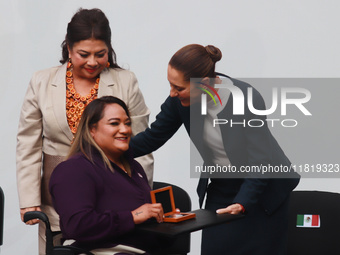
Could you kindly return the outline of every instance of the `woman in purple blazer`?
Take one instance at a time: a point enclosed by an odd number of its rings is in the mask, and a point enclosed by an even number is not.
[[[93,253],[104,252],[99,254],[143,254],[156,249],[156,245],[162,245],[155,236],[138,234],[134,231],[135,225],[154,218],[160,223],[163,218],[163,210],[161,204],[151,204],[149,187],[146,174],[140,164],[134,160],[129,150],[129,143],[132,132],[130,116],[127,107],[123,101],[111,96],[105,96],[90,103],[85,109],[67,160],[59,164],[52,174],[49,187],[52,198],[53,204],[60,217],[60,226],[64,239],[72,239],[76,241],[74,245],[93,251]]]

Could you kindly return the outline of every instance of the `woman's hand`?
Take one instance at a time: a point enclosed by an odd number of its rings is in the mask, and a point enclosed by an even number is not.
[[[244,208],[241,204],[237,203],[235,204],[229,205],[229,206],[225,208],[219,209],[215,212],[218,214],[222,214],[226,213],[233,214],[240,214],[244,212]]]
[[[162,221],[163,223],[163,209],[161,203],[149,204],[148,203],[143,205],[131,212],[133,216],[133,219],[135,224],[139,224],[144,222],[149,219],[153,217],[156,218],[157,222],[161,223]]]
[[[33,211],[41,211],[41,208],[38,206],[34,206],[36,207],[32,207],[22,208],[20,209],[21,219],[24,223],[24,215],[26,212]],[[28,225],[33,225],[39,223],[39,220],[37,219],[32,219],[34,220],[30,220],[25,223]]]

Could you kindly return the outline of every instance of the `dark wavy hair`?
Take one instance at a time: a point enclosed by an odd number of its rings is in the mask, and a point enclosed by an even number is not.
[[[94,39],[104,41],[108,48],[108,59],[111,68],[120,68],[116,62],[116,55],[111,44],[111,31],[108,20],[104,13],[99,9],[84,9],[80,8],[74,15],[71,20],[68,24],[65,39],[62,44],[62,59],[59,61],[63,64],[67,62],[69,58],[68,46],[72,49],[73,45],[77,42],[84,40],[90,39]]]

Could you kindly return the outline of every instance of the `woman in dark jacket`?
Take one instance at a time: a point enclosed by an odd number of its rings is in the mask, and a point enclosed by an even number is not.
[[[162,105],[154,123],[149,128],[132,139],[131,144],[135,156],[145,155],[159,148],[176,133],[180,126],[184,125],[190,137],[204,161],[204,167],[218,165],[235,169],[239,174],[227,173],[217,176],[201,176],[197,189],[201,207],[206,194],[207,198],[205,208],[219,213],[246,214],[245,219],[202,230],[202,254],[224,255],[229,254],[276,254],[286,254],[286,245],[289,195],[299,182],[299,176],[291,171],[290,162],[271,133],[266,123],[266,117],[253,114],[249,109],[247,103],[247,91],[250,87],[253,92],[253,104],[255,109],[264,110],[265,106],[263,98],[256,90],[246,83],[215,72],[215,65],[222,57],[221,50],[211,45],[205,47],[194,44],[185,46],[177,52],[171,59],[168,66],[168,78],[171,88],[170,95]],[[239,171],[254,167],[261,170],[263,166],[281,168],[289,172],[276,176],[265,174],[244,174]],[[245,96],[243,114],[234,115],[234,106],[235,96],[230,93],[235,90],[243,92]],[[211,100],[207,101],[207,113],[202,115],[202,91],[211,93]],[[216,119],[233,121],[235,125],[213,125]],[[216,88],[215,83],[223,85],[223,79],[230,81],[229,90]],[[250,126],[248,120],[259,120],[264,125]],[[196,81],[190,78],[201,78]]]

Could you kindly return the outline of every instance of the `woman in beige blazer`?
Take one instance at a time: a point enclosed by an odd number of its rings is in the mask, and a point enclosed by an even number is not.
[[[49,216],[51,224],[53,230],[59,230],[59,218],[52,205],[48,187],[50,176],[56,165],[63,161],[69,150],[71,144],[84,107],[94,99],[106,95],[112,95],[121,99],[127,104],[131,116],[133,135],[145,130],[148,125],[149,110],[145,104],[143,96],[139,89],[136,77],[132,72],[122,69],[116,64],[114,52],[111,45],[111,33],[108,21],[104,13],[97,9],[80,9],[73,17],[68,26],[66,38],[63,44],[63,65],[36,72],[33,76],[26,93],[21,112],[17,140],[17,180],[21,217],[28,211],[42,210]],[[148,177],[149,184],[152,184],[153,166],[153,159],[151,155],[137,159],[143,166]],[[44,238],[45,232],[43,224],[39,225],[39,253],[44,254],[45,245]],[[27,223],[31,225],[37,223],[36,219]]]

